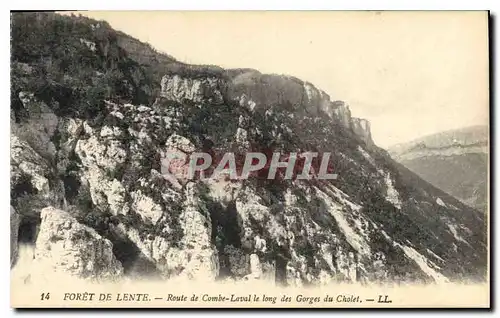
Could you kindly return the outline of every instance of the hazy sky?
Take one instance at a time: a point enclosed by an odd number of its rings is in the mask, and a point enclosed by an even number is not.
[[[376,144],[383,147],[435,132],[467,126],[488,123],[488,51],[487,14],[483,12],[384,12],[380,14],[372,12],[193,12],[137,11],[81,12],[87,16],[108,21],[112,27],[144,41],[184,62],[199,64],[214,64],[229,68],[248,67],[267,73],[287,74],[309,81],[335,98],[348,103],[354,116],[365,118],[371,122],[373,138]]]

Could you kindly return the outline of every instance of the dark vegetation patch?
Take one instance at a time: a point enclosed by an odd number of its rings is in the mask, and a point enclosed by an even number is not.
[[[386,240],[382,233],[375,231],[370,234],[370,240],[373,253],[381,252],[386,256],[385,265],[389,278],[394,281],[399,282],[424,282],[428,283],[434,281],[423,273],[419,267],[414,261],[407,258],[402,250],[394,246]]]
[[[18,229],[18,242],[21,243],[31,243],[31,244],[35,243],[38,231],[38,226],[40,222],[40,220],[35,218],[22,218],[21,222]]]
[[[11,97],[11,106],[16,114],[16,119],[22,118],[18,97],[20,91],[33,92],[37,98],[43,101],[59,116],[94,118],[104,109],[104,100],[126,101],[136,104],[146,104],[153,101],[153,86],[159,86],[159,74],[152,73],[150,68],[145,68],[128,56],[127,47],[119,46],[119,37],[124,35],[116,32],[105,21],[97,21],[80,16],[65,16],[53,13],[37,12],[18,13],[11,14],[11,61],[30,64],[31,71],[22,73],[18,72],[12,74]],[[94,42],[94,52],[84,41]]]
[[[16,181],[15,183],[11,183],[11,200],[14,200],[19,197],[24,195],[28,195],[37,194],[38,190],[32,185],[32,180],[31,176],[25,173],[21,173],[19,177]]]

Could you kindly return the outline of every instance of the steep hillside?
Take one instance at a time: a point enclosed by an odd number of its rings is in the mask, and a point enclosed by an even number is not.
[[[411,142],[397,145],[388,150],[393,158],[435,186],[452,195],[466,204],[481,211],[487,212],[487,190],[488,160],[488,126],[475,126],[440,133],[420,138]]]
[[[56,270],[66,271],[68,261],[75,264],[68,273],[84,278],[98,279],[112,276],[168,278],[178,275],[201,280],[270,279],[283,284],[312,285],[343,281],[370,283],[439,282],[470,280],[485,280],[487,267],[486,224],[485,216],[430,185],[393,160],[371,141],[368,121],[351,117],[347,103],[335,100],[311,84],[290,76],[265,74],[249,69],[226,70],[213,66],[185,65],[156,52],[147,45],[114,31],[105,23],[79,17],[64,17],[46,13],[13,14],[12,21],[11,175],[11,228],[19,230],[19,237],[11,236],[11,244],[36,242],[34,260]],[[249,152],[331,152],[331,168],[339,177],[334,180],[313,180],[285,179],[281,170],[273,180],[257,173],[247,180],[209,179],[188,180],[182,172],[186,165],[164,167],[165,155],[174,150],[189,154],[200,151],[217,155],[231,151],[241,156]],[[63,260],[51,251],[62,246],[72,247]],[[166,168],[175,177],[165,177]]]

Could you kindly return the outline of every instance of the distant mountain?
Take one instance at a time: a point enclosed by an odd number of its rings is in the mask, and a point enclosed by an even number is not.
[[[487,211],[487,182],[488,160],[488,126],[474,126],[465,128],[447,131],[423,137],[407,143],[396,145],[388,150],[392,157],[430,183],[459,199],[464,203],[481,211]]]

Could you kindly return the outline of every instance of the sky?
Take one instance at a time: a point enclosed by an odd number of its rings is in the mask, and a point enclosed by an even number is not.
[[[292,75],[310,82],[330,95],[333,100],[342,100],[349,104],[353,116],[370,120],[373,139],[378,146],[386,147],[440,131],[476,125],[488,125],[489,118],[488,73],[488,35],[487,14],[483,12],[330,12],[325,11],[293,12],[249,11],[245,12],[105,11],[87,11],[78,13],[100,20],[107,20],[112,27],[150,44],[158,50],[169,54],[181,61],[196,64],[213,64],[228,68],[253,68],[265,73]]]

